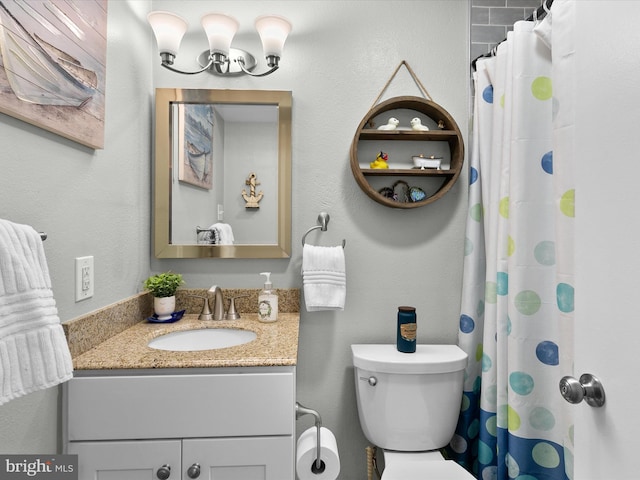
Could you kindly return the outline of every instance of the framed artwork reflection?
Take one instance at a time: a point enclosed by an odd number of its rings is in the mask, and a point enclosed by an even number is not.
[[[210,190],[213,185],[213,145],[214,105],[208,104],[191,104],[186,103],[178,105],[178,147],[179,181]]]

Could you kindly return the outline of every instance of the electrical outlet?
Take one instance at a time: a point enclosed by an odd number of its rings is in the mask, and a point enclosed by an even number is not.
[[[77,257],[75,260],[75,270],[76,274],[75,283],[75,293],[76,291],[75,300],[78,302],[92,297],[94,293],[94,256],[87,256],[85,257]]]

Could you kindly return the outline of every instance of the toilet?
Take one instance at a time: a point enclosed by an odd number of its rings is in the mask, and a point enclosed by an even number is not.
[[[383,449],[385,465],[381,480],[468,480],[476,478],[456,462],[445,459],[438,450],[449,443],[454,434],[460,410],[464,372],[467,361],[467,354],[455,345],[417,345],[416,353],[403,353],[398,351],[395,345],[362,344],[351,346],[355,377],[358,411],[361,427],[366,438],[376,446]]]

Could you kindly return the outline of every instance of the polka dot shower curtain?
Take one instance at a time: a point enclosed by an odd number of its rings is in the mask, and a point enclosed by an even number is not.
[[[474,119],[462,306],[458,344],[469,354],[460,421],[447,453],[482,480],[563,480],[572,478],[571,431],[571,408],[559,395],[558,382],[562,376],[572,374],[573,341],[572,336],[573,311],[572,256],[573,190],[564,186],[572,180],[571,172],[558,165],[559,160],[554,154],[557,98],[552,96],[552,58],[550,49],[534,30],[535,22],[518,22],[494,57],[479,60],[474,76],[475,94]]]

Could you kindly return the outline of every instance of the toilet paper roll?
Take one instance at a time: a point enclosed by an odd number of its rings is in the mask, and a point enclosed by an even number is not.
[[[321,459],[325,469],[315,474],[313,468],[315,464],[317,455],[317,430],[315,426],[304,431],[300,436],[297,443],[296,464],[296,469],[298,480],[337,480],[340,470],[340,462],[336,440],[334,434],[327,428],[321,426]]]

